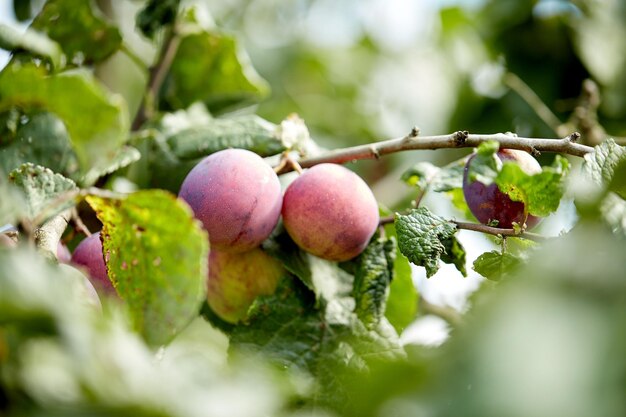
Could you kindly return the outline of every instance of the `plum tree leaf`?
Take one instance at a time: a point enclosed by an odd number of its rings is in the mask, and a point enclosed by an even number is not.
[[[417,313],[418,301],[419,297],[415,286],[412,279],[412,271],[408,259],[396,248],[396,255],[394,261],[394,267],[393,278],[389,287],[389,295],[387,299],[385,310],[385,316],[392,326],[400,333],[413,321]]]
[[[585,155],[584,158],[583,170],[587,176],[599,185],[610,186],[611,191],[616,191],[622,198],[626,198],[624,174],[626,170],[626,147],[618,145],[613,139],[608,139],[594,148],[594,152]]]
[[[4,173],[0,172],[0,227],[7,225],[17,224],[17,220],[21,218],[26,210],[26,203],[23,194],[12,184],[8,181]]]
[[[282,262],[285,269],[298,278],[309,290],[314,291],[311,268],[310,268],[308,255],[296,245],[288,234],[284,229],[281,222],[269,238],[264,241],[262,245],[264,250],[269,254]]]
[[[460,243],[451,243],[449,239],[455,239],[454,235],[458,229],[455,224],[439,216],[432,214],[425,206],[413,210],[407,215],[396,214],[395,223],[397,232],[399,249],[412,263],[426,268],[427,278],[433,275],[439,270],[439,261],[453,262],[458,270],[462,266],[461,273],[464,269],[464,262],[460,259],[466,255]]]
[[[27,214],[30,219],[34,219],[41,216],[45,213],[46,217],[71,206],[75,203],[71,200],[63,204],[56,207],[51,204],[63,194],[69,191],[77,190],[76,184],[71,180],[44,167],[30,163],[26,163],[10,173],[8,178],[16,187],[22,191],[25,197]]]
[[[408,185],[414,186],[421,190],[427,187],[431,190],[437,192],[445,192],[460,188],[462,188],[463,178],[463,174],[465,163],[465,157],[440,168],[428,162],[419,162],[403,173],[402,178]]]
[[[67,56],[69,62],[82,63],[97,63],[107,58],[120,48],[122,41],[122,37],[118,29],[113,25],[105,20],[102,14],[97,10],[95,2],[87,1],[61,0],[48,0],[41,11],[34,19],[31,28],[47,33],[49,37],[60,45]]]
[[[543,167],[541,173],[529,175],[522,170],[519,165],[513,162],[504,162],[503,166],[496,179],[496,182],[500,190],[505,193],[514,201],[524,202],[527,212],[538,217],[544,217],[556,211],[558,207],[564,191],[564,179],[569,170],[569,164],[567,160],[559,155],[557,155],[552,165]]]
[[[187,35],[181,40],[171,67],[169,75],[164,86],[164,100],[170,108],[177,109],[185,108],[197,101],[203,101],[211,111],[222,110],[237,104],[255,102],[266,96],[269,90],[268,83],[258,75],[250,63],[248,58],[239,47],[235,38],[227,35],[204,31],[199,31]]]
[[[445,250],[441,256],[441,260],[446,263],[453,264],[460,273],[465,277],[467,276],[466,267],[466,254],[465,250],[463,246],[457,238],[454,235],[446,239],[442,240]]]
[[[502,165],[502,163],[496,154],[499,149],[499,143],[496,141],[486,141],[479,145],[468,168],[468,181],[471,182],[478,181],[486,185],[489,185],[494,182]]]
[[[348,320],[340,322],[329,320],[329,312],[315,308],[316,303],[313,294],[296,281],[287,279],[282,281],[274,295],[259,297],[249,310],[249,326],[239,326],[233,331],[231,339],[231,349],[236,352],[260,353],[282,367],[299,369],[321,378],[320,389],[327,389],[336,386],[336,380],[345,369],[366,367],[366,358],[398,358],[404,355],[393,328],[383,319],[375,329],[368,330],[355,314],[345,311]]]
[[[62,121],[52,113],[36,111],[22,114],[13,108],[4,114],[11,118],[15,117],[16,121],[8,120],[4,127],[6,131],[2,134],[3,138],[0,144],[0,169],[6,173],[27,162],[46,167],[69,178],[78,179],[78,163],[75,152],[73,151],[67,130]],[[15,128],[9,125],[15,122]]]
[[[227,148],[236,148],[247,149],[262,156],[268,156],[277,154],[285,150],[286,146],[277,134],[277,126],[255,115],[247,115],[229,118],[215,118],[202,125],[185,129],[172,135],[167,138],[167,144],[175,156],[183,160],[196,159]]]
[[[95,196],[88,196],[87,201],[93,207],[102,223],[103,250],[109,276],[120,297],[126,302],[130,310],[134,326],[152,346],[167,343],[196,316],[206,295],[208,244],[207,236],[186,205],[167,192],[156,190],[135,192],[122,200],[106,199]]]
[[[121,97],[107,93],[87,71],[73,71],[47,76],[42,69],[31,65],[9,65],[0,74],[0,112],[8,110],[15,106],[27,109],[42,108],[56,114],[65,124],[80,165],[81,172],[85,174],[92,170],[99,170],[103,165],[107,165],[126,138],[129,127],[128,117],[125,104]]]
[[[140,31],[148,38],[154,38],[155,33],[162,27],[174,23],[177,15],[180,0],[149,0],[136,17],[136,24]]]
[[[514,271],[518,266],[522,264],[522,260],[514,255],[507,252],[502,253],[497,251],[490,251],[482,254],[474,261],[473,266],[474,270],[486,278],[493,281],[499,281],[505,276]]]
[[[389,287],[393,277],[396,248],[395,239],[387,239],[379,238],[372,241],[359,256],[357,261],[352,293],[355,300],[355,313],[368,329],[377,326],[384,314],[389,291]]]
[[[35,56],[39,57],[46,58],[52,63],[53,67],[58,69],[61,65],[61,59],[62,51],[59,45],[44,35],[32,29],[28,29],[24,32],[21,31],[4,24],[0,24],[0,48],[14,52],[18,52],[25,51]]]
[[[112,173],[137,161],[141,158],[140,152],[132,146],[125,145],[117,149],[117,150],[105,163],[91,170],[80,179],[83,184],[93,184],[99,178]]]

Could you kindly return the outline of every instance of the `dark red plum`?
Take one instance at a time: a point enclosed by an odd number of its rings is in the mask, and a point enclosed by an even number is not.
[[[346,261],[358,255],[364,250],[377,228],[379,220],[379,215],[377,201],[367,184],[357,175],[345,167],[335,164],[321,164],[308,169],[287,188],[284,196],[282,214],[285,228],[295,243],[303,249],[319,257],[333,261]]]
[[[478,181],[469,182],[468,175],[469,168],[476,155],[472,155],[467,161],[464,172],[463,185],[463,190],[466,202],[473,215],[483,224],[490,224],[497,221],[497,227],[504,228],[512,228],[514,223],[523,224],[525,208],[523,202],[512,201],[509,197],[498,188],[497,184],[493,183],[488,186]],[[515,161],[526,174],[533,175],[541,172],[541,165],[528,153],[520,150],[502,149],[495,154],[502,161]],[[538,224],[541,219],[529,214],[526,220],[527,230]]]
[[[115,290],[111,282],[108,277],[102,249],[102,243],[100,239],[100,232],[91,235],[84,239],[75,249],[71,258],[71,263],[76,266],[81,267],[87,272],[88,277],[96,289],[104,292],[114,294]]]
[[[211,246],[224,251],[243,252],[258,246],[267,238],[278,222],[282,203],[282,194],[278,177],[270,166],[258,155],[250,151],[239,149],[228,149],[213,154],[205,158],[189,172],[180,189],[179,197],[189,204],[197,218],[201,221],[208,232]]]

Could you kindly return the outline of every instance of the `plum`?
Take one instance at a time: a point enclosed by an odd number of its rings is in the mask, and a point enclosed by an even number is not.
[[[356,174],[343,166],[325,163],[310,168],[297,178],[287,189],[284,196],[282,212],[284,225],[288,233],[297,245],[306,251],[325,259],[333,261],[346,261],[360,254],[367,245],[377,228],[379,221],[379,213],[376,199],[367,184]]]
[[[82,267],[85,269],[90,280],[96,289],[110,294],[114,294],[115,290],[111,282],[108,277],[107,271],[103,255],[102,243],[100,239],[100,232],[91,235],[84,239],[75,249],[71,258],[71,263],[76,266]]]
[[[212,247],[223,251],[244,252],[258,246],[267,238],[278,222],[282,203],[282,194],[278,177],[270,166],[257,154],[243,149],[227,149],[210,155],[197,164],[189,173],[183,182],[178,196],[188,203],[209,234],[209,239]]]
[[[514,223],[523,224],[525,215],[525,207],[523,202],[512,201],[506,194],[501,191],[495,183],[486,185],[478,181],[471,182],[468,177],[469,168],[476,155],[472,155],[468,160],[465,166],[463,181],[463,190],[466,202],[473,215],[483,224],[493,224],[497,221],[497,227],[504,228],[512,228]],[[500,149],[496,154],[501,161],[512,161],[518,164],[523,171],[530,176],[542,172],[540,164],[529,153],[520,150]],[[527,230],[533,227],[542,219],[529,214],[525,220]]]
[[[236,323],[245,319],[249,308],[258,295],[270,295],[275,291],[277,283],[286,273],[280,262],[276,260],[259,248],[255,248],[247,252],[237,253],[223,251],[212,249],[209,256],[209,271],[207,301],[212,310],[222,319],[231,323]]]

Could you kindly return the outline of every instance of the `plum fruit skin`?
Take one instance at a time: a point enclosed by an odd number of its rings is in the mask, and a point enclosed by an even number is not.
[[[209,256],[209,268],[207,301],[212,310],[222,319],[230,323],[236,323],[246,319],[249,308],[257,296],[273,294],[279,281],[286,273],[280,262],[276,260],[259,248],[255,248],[250,251],[239,253],[228,252],[212,249]]]
[[[209,155],[191,170],[183,182],[178,196],[188,203],[209,234],[209,239],[212,247],[233,252],[244,252],[260,245],[270,234],[278,222],[282,203],[282,194],[278,177],[270,166],[258,155],[250,151],[239,149],[228,149]]]
[[[489,224],[494,220],[498,222],[496,227],[503,228],[512,228],[514,222],[521,225],[524,220],[524,203],[513,201],[498,188],[497,184],[486,185],[478,181],[469,182],[468,174],[470,165],[474,158],[473,154],[468,160],[465,166],[463,181],[463,190],[466,202],[473,215],[483,224]],[[533,175],[541,172],[541,166],[531,155],[524,151],[508,149],[500,149],[496,155],[502,162],[509,161],[516,162],[526,174]],[[529,214],[526,220],[526,228],[530,229],[538,224],[541,218]]]
[[[68,264],[71,262],[71,253],[68,248],[68,247],[63,244],[64,243],[59,242],[57,245],[57,258],[59,262],[59,263]]]
[[[102,244],[100,237],[100,231],[89,236],[81,241],[74,251],[71,258],[71,264],[75,266],[82,267],[86,270],[88,277],[96,289],[107,293],[114,294],[115,290],[108,276],[103,255]]]
[[[379,214],[377,202],[370,188],[359,176],[343,166],[332,164],[320,164],[309,169],[297,178],[287,189],[284,196],[282,214],[285,228],[296,244],[309,253],[331,261],[345,261],[353,258],[362,252],[377,229],[379,221]]]

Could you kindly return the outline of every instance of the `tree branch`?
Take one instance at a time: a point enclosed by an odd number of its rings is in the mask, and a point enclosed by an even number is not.
[[[159,54],[159,57],[155,65],[150,68],[148,81],[146,89],[146,93],[134,120],[132,124],[132,131],[138,130],[145,122],[153,116],[155,109],[155,101],[157,100],[159,92],[176,54],[180,42],[180,38],[174,25],[167,34]]]
[[[37,248],[45,253],[49,256],[54,256],[55,260],[57,257],[57,246],[71,218],[72,209],[67,209],[51,219],[35,230],[34,236]]]
[[[416,150],[431,150],[449,148],[466,148],[475,147],[486,141],[498,141],[502,148],[517,149],[526,151],[536,156],[542,152],[558,152],[580,157],[592,152],[594,148],[576,143],[580,135],[576,132],[562,139],[535,138],[518,137],[511,134],[470,134],[465,131],[458,131],[452,134],[432,136],[418,136],[418,131],[414,128],[411,133],[403,137],[357,146],[333,150],[317,156],[302,159],[297,162],[303,169],[322,163],[335,163],[342,164],[353,161],[368,159],[377,159],[381,156],[401,151]],[[281,174],[292,171],[293,167],[286,165],[277,173]]]
[[[476,223],[461,222],[454,220],[447,220],[450,222],[455,224],[458,229],[478,232],[496,236],[524,238],[535,241],[544,241],[549,238],[539,234],[527,232],[518,232],[514,229],[499,228]],[[379,225],[383,225],[393,223],[395,219],[395,215],[390,215],[380,219]]]

